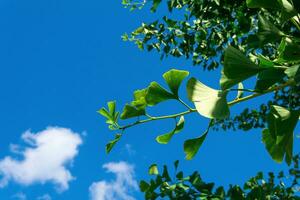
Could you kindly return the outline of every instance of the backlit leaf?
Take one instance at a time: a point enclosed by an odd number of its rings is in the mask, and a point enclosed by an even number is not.
[[[159,173],[157,166],[157,164],[152,164],[149,168],[148,173],[151,175],[158,175]]]
[[[176,97],[172,94],[170,93],[165,89],[157,83],[156,82],[152,82],[148,88],[146,98],[147,105],[153,106],[161,102],[171,99],[175,99]]]
[[[195,105],[198,112],[202,115],[208,118],[212,118],[221,119],[228,117],[230,113],[229,108],[226,97],[227,96],[227,92],[216,90],[209,87],[198,81],[194,78],[191,78],[188,82],[187,86],[188,98],[192,101],[193,101]]]
[[[120,117],[122,119],[127,119],[143,115],[145,115],[145,111],[144,109],[140,110],[139,110],[133,106],[126,104],[128,105],[125,105],[124,109]]]
[[[178,90],[182,82],[189,74],[189,72],[187,71],[173,69],[163,74],[163,78],[164,78],[173,94],[177,97],[178,97]]]

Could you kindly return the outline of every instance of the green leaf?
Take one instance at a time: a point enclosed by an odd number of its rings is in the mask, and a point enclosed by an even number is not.
[[[115,111],[116,106],[116,102],[115,101],[111,101],[107,103],[108,107],[108,110],[104,108],[104,107],[99,110],[98,113],[105,117],[107,119],[106,122],[108,125],[109,123],[109,128],[113,130],[117,129],[118,127],[117,123],[119,115],[119,114],[120,113]]]
[[[255,89],[257,90],[261,90],[262,91],[267,89],[276,83],[281,82],[285,76],[281,69],[273,68],[269,68],[263,71],[259,72],[257,79],[258,79],[256,83]]]
[[[148,173],[151,175],[158,175],[159,173],[157,166],[157,164],[152,164],[149,168]]]
[[[114,116],[115,115],[116,103],[115,101],[111,101],[107,103],[109,111],[111,116]]]
[[[238,90],[236,99],[238,99],[243,97],[243,93],[245,93],[243,91],[244,87],[242,83],[239,83],[238,86]]]
[[[116,134],[115,139],[111,141],[107,144],[106,145],[106,152],[107,154],[110,153],[110,152],[115,145],[121,138],[122,135],[120,134]]]
[[[265,44],[269,42],[279,41],[285,34],[282,32],[270,22],[262,16],[260,15],[259,14],[258,32],[257,36],[259,40],[261,45]]]
[[[294,129],[298,121],[299,115],[300,115],[300,111],[291,111],[283,107],[274,105],[272,106],[271,107],[270,112],[267,117],[268,127],[272,135],[276,140],[277,143],[281,143],[280,142],[285,139],[283,138],[287,135],[293,134]]]
[[[269,153],[274,160],[278,162],[282,162],[285,155],[285,161],[290,165],[293,154],[293,144],[294,130],[298,121],[300,115],[300,111],[291,111],[285,108],[278,106],[273,105],[268,116],[267,120],[268,124],[268,129],[263,130],[263,141]]]
[[[128,105],[125,105],[124,109],[120,117],[122,119],[127,119],[139,116],[145,115],[145,110],[143,109],[144,110],[139,110],[137,109],[133,106],[126,104]]]
[[[184,116],[181,116],[177,124],[176,123],[176,127],[170,132],[166,134],[161,135],[157,137],[156,136],[156,141],[161,144],[167,144],[171,139],[173,135],[179,133],[184,127]]]
[[[146,99],[147,105],[152,106],[153,106],[161,102],[171,99],[175,99],[176,97],[172,94],[170,93],[165,89],[157,83],[156,82],[152,82],[148,88],[147,95],[146,94]]]
[[[199,149],[203,143],[208,133],[208,129],[202,136],[192,139],[186,140],[184,143],[184,151],[186,155],[186,159],[189,160],[191,160],[197,153]]]
[[[294,16],[298,14],[293,5],[287,0],[278,0],[279,4],[280,3],[282,8],[281,19],[284,21],[288,20]]]
[[[227,96],[227,92],[216,90],[209,87],[198,81],[194,78],[192,78],[188,81],[187,88],[188,98],[192,101],[193,101],[195,105],[198,112],[202,115],[208,118],[210,118],[223,119],[228,117],[230,113],[229,108],[226,97]]]
[[[292,40],[289,38],[286,38],[282,39],[282,40],[278,50],[279,54],[278,58],[278,62],[286,62],[284,61],[291,62],[295,62],[300,61],[300,46],[299,42],[294,41],[296,40]]]
[[[178,168],[179,162],[179,161],[180,160],[176,160],[174,163],[175,172]]]
[[[285,73],[289,78],[293,78],[298,84],[300,81],[300,65],[296,65],[292,66],[286,70],[285,69]]]
[[[248,7],[251,8],[275,8],[279,9],[281,7],[279,3],[275,0],[247,0],[246,2]]]
[[[259,72],[260,68],[243,54],[242,52],[238,50],[233,47],[229,47],[225,50],[224,63],[224,67],[221,78],[220,83],[221,86],[223,90],[227,89],[253,76]]]
[[[145,192],[149,189],[150,185],[145,181],[143,180],[139,182],[141,183],[139,185],[141,192]]]
[[[274,67],[274,63],[270,60],[262,55],[258,55],[257,57],[259,61],[259,67],[264,68],[269,68]]]
[[[165,178],[165,181],[171,181],[171,179],[169,175],[168,170],[166,165],[164,165],[163,168],[163,172],[162,177]]]
[[[111,116],[109,112],[103,107],[104,108],[102,108],[97,112],[109,120],[113,121]]]
[[[147,93],[147,89],[143,89],[141,90],[136,90],[134,93],[134,101],[131,102],[131,105],[135,107],[139,110],[145,109],[147,105],[146,98]]]
[[[287,0],[251,0],[247,0],[247,6],[250,8],[268,8],[272,9],[281,10],[281,17],[284,21],[296,15],[297,13],[297,12],[291,3]]]
[[[173,69],[163,74],[163,78],[164,78],[173,94],[177,97],[178,97],[178,91],[180,86],[182,82],[189,74],[189,72],[187,71]]]
[[[156,12],[156,11],[158,7],[161,2],[161,0],[153,0],[153,4],[151,8],[151,12]]]
[[[262,134],[263,136],[262,140],[265,145],[268,152],[274,161],[281,163],[283,161],[284,157],[286,151],[284,146],[276,144],[276,139],[274,139],[269,131],[269,129],[264,129]]]

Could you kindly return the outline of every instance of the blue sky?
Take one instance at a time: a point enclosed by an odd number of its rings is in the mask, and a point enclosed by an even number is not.
[[[153,163],[170,165],[179,158],[181,167],[188,173],[198,169],[205,180],[227,185],[231,183],[240,184],[260,170],[264,171],[286,169],[286,165],[274,163],[267,154],[261,141],[260,129],[248,132],[211,132],[201,150],[193,161],[185,161],[182,145],[185,139],[200,135],[206,128],[207,120],[196,114],[186,118],[186,128],[166,146],[157,144],[154,140],[156,136],[172,129],[173,121],[157,122],[129,129],[110,155],[105,155],[105,144],[115,135],[108,130],[103,118],[95,112],[110,100],[117,100],[119,108],[131,100],[133,91],[145,87],[154,80],[162,83],[161,74],[171,68],[192,70],[193,75],[212,87],[218,87],[218,73],[203,72],[199,67],[191,67],[189,62],[179,59],[169,59],[161,62],[158,54],[139,51],[133,44],[122,42],[121,35],[132,30],[142,22],[158,18],[146,10],[133,12],[123,8],[119,1],[81,0],[27,0],[1,0],[0,5],[0,118],[1,124],[0,159],[1,177],[0,199],[42,199],[66,200],[73,199],[92,199],[91,189],[97,186],[104,191],[109,191],[116,187],[124,186],[133,190],[132,197],[142,200],[142,195],[136,190],[136,181],[149,178],[147,171],[148,166]],[[154,109],[153,113],[173,113],[175,104],[171,102],[163,104]],[[255,107],[256,102],[263,102],[265,96],[257,100],[235,107],[233,112],[237,112],[245,107]],[[295,140],[295,152],[299,152],[299,139]],[[115,179],[115,174],[120,178],[121,182]],[[43,172],[47,172],[48,177],[44,177]],[[65,173],[70,175],[61,177]],[[61,136],[54,137],[57,133]],[[67,183],[67,188],[62,183]],[[5,185],[2,179],[6,179]]]

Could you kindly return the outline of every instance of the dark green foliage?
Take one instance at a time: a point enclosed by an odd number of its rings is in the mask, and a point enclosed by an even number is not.
[[[271,172],[266,176],[261,172],[257,173],[257,175],[248,180],[243,186],[231,185],[228,187],[216,187],[214,183],[206,183],[197,171],[190,175],[185,177],[182,171],[177,172],[178,160],[175,164],[175,172],[176,176],[172,180],[169,175],[168,168],[164,166],[163,174],[155,173],[155,177],[148,182],[144,181],[144,180],[140,182],[140,189],[145,195],[145,199],[153,200],[157,199],[186,200],[194,200],[198,199],[205,200],[260,200],[299,200],[300,196],[298,196],[299,190],[299,184],[300,172],[298,163],[299,159],[298,155],[293,158],[293,166],[289,171],[287,176],[282,171],[276,176]]]

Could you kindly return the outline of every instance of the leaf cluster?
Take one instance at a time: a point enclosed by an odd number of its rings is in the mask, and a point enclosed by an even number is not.
[[[183,36],[183,43],[188,41],[184,38],[190,35],[194,37],[202,30],[206,31],[203,35],[222,33],[222,29],[213,30],[215,26],[225,26],[232,22],[234,26],[229,28],[228,34],[222,38],[213,38],[214,42],[222,42],[212,46],[216,54],[211,55],[205,51],[200,54],[218,63],[214,56],[219,56],[223,66],[220,76],[220,89],[211,88],[193,77],[190,77],[186,84],[186,92],[190,103],[184,102],[179,94],[179,89],[183,82],[189,75],[188,71],[173,69],[164,74],[163,78],[169,89],[156,82],[152,82],[147,88],[135,91],[133,97],[133,101],[125,105],[120,115],[115,110],[115,102],[108,103],[108,110],[103,108],[98,112],[106,118],[110,129],[119,131],[114,138],[105,148],[108,153],[120,139],[123,132],[130,127],[156,120],[171,119],[176,119],[175,127],[170,132],[157,136],[156,141],[161,144],[167,144],[173,136],[183,130],[184,126],[185,115],[197,112],[202,116],[210,119],[207,129],[203,134],[195,138],[187,139],[183,146],[187,159],[192,159],[196,154],[208,135],[210,129],[221,123],[223,130],[237,123],[240,129],[247,130],[254,128],[265,128],[262,132],[262,140],[271,157],[278,162],[285,160],[287,164],[291,164],[293,155],[293,145],[294,131],[300,115],[299,89],[300,81],[300,37],[296,34],[300,32],[299,4],[294,0],[277,0],[272,8],[269,0],[260,0],[234,1],[234,7],[231,1],[223,1],[222,6],[218,0],[194,1],[189,0],[181,1],[169,0],[169,10],[186,8],[190,14],[178,26],[177,22],[164,17],[167,27],[156,22],[149,27],[145,24],[133,33],[134,37],[145,35],[151,39],[139,41],[141,45],[147,44],[152,38],[151,34],[165,36],[165,28],[174,33],[174,37],[169,40],[177,44],[175,39]],[[239,115],[230,120],[230,107],[234,105],[270,93],[275,93],[275,98],[268,103],[261,105],[260,111],[246,109]],[[174,100],[185,107],[186,111],[174,114],[152,117],[147,110],[158,104],[170,100]],[[253,24],[245,31],[239,20],[240,15],[238,11],[245,9],[243,15],[248,17]],[[133,123],[120,126],[117,121],[126,119],[137,118]],[[253,80],[254,84],[252,89],[243,88],[243,82],[249,79]],[[227,101],[230,92],[238,92],[237,97],[231,101]],[[288,99],[277,94],[284,91],[288,88]],[[156,10],[160,2],[153,0],[152,11]],[[187,48],[186,53],[198,53],[194,48]],[[197,43],[210,41],[206,36],[200,39]],[[198,27],[191,26],[189,21],[193,18]],[[245,39],[246,43],[240,38],[233,44],[237,34]],[[188,105],[193,102],[195,109]],[[161,30],[156,29],[157,24]],[[278,17],[279,23],[274,18]],[[164,46],[168,43],[163,41]],[[208,15],[211,11],[214,14]],[[133,41],[137,38],[131,38]]]
[[[255,199],[276,200],[296,200],[300,199],[299,192],[299,182],[300,174],[298,162],[300,157],[298,155],[293,158],[293,167],[291,167],[287,175],[281,171],[276,175],[272,172],[265,175],[261,172],[257,173],[257,175],[246,181],[242,187],[238,185],[231,185],[227,187],[220,186],[216,188],[214,183],[208,183],[203,180],[197,171],[188,176],[184,176],[183,171],[178,171],[178,160],[174,164],[174,172],[175,176],[171,178],[167,166],[164,166],[161,174],[156,164],[151,165],[149,169],[149,175],[156,176],[149,181],[142,180],[140,183],[140,189],[145,195],[145,199],[153,200],[165,198],[173,200],[181,199],[192,200],[200,199],[203,200],[251,200]]]

